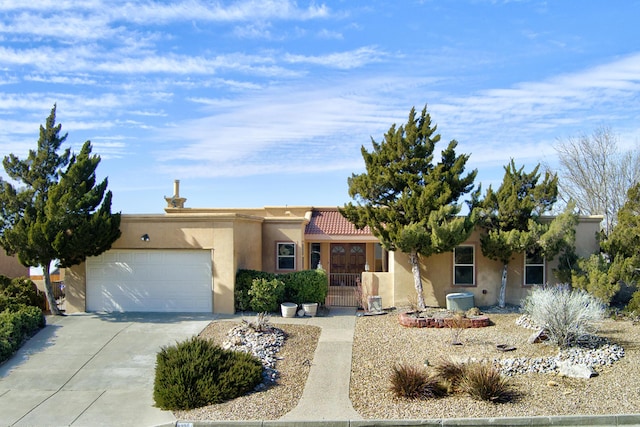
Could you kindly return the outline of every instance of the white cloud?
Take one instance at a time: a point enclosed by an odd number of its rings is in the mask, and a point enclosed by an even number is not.
[[[148,1],[131,2],[114,0],[110,1],[85,1],[81,0],[71,1],[42,0],[25,2],[18,0],[8,0],[0,4],[0,9],[7,12],[24,13],[28,11],[35,13],[51,12],[55,14],[60,13],[90,14],[108,18],[111,21],[120,21],[149,24],[165,23],[176,21],[189,21],[232,22],[277,19],[282,20],[302,20],[321,19],[329,17],[331,13],[328,7],[324,4],[316,5],[313,1],[306,7],[299,7],[297,2],[289,0],[243,0],[231,2],[226,5],[217,2],[213,3],[195,0],[186,0],[174,2]]]
[[[324,66],[333,68],[346,69],[358,68],[368,64],[381,61],[384,57],[388,56],[385,52],[381,51],[375,47],[363,47],[352,51],[332,53],[327,55],[315,56],[288,54],[284,54],[284,61],[290,63],[305,63]]]

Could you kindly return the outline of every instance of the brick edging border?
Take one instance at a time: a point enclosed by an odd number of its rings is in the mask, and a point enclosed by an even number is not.
[[[403,326],[407,327],[426,328],[441,328],[450,327],[452,322],[452,318],[440,318],[426,317],[428,318],[421,317],[419,318],[413,317],[411,312],[399,313],[399,323]],[[480,315],[462,319],[465,328],[478,328],[490,326],[491,322],[488,316],[484,315]]]

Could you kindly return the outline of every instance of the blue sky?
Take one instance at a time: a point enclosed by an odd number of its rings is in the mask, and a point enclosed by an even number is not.
[[[371,138],[380,142],[392,123],[404,124],[412,105],[419,109],[426,105],[443,138],[438,150],[453,138],[459,142],[458,152],[470,154],[469,169],[478,168],[478,183],[498,185],[510,157],[528,169],[543,161],[554,166],[556,142],[608,126],[618,135],[620,149],[638,147],[640,137],[640,2],[632,0],[594,1],[462,1],[318,1],[258,0],[233,1],[5,0],[0,3],[0,154],[24,157],[36,144],[39,129],[54,103],[69,144],[75,152],[88,139],[102,159],[98,175],[108,176],[115,210],[125,213],[161,213],[173,189],[173,179],[179,179],[187,207],[248,207],[296,205],[335,206],[348,202],[347,177],[364,170],[360,146],[370,147]]]

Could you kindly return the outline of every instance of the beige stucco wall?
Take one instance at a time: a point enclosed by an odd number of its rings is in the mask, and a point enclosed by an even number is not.
[[[306,255],[305,251],[304,232],[305,223],[298,217],[289,218],[283,217],[277,218],[265,218],[263,226],[262,255],[262,267],[263,271],[274,273],[287,272],[291,270],[277,270],[277,259],[276,255],[277,243],[295,243],[296,249],[296,270],[301,270],[304,268]]]
[[[3,248],[0,248],[0,274],[6,276],[10,278],[23,277],[29,277],[29,268],[22,265],[15,256],[8,256]]]
[[[475,306],[488,306],[497,304],[503,266],[501,262],[484,257],[481,250],[479,231],[475,231],[464,244],[475,246],[475,268],[476,274],[474,286],[453,286],[453,253],[449,252],[421,258],[420,268],[423,286],[423,295],[427,306],[446,307],[446,294],[458,292],[470,292],[474,294]],[[415,298],[414,282],[408,255],[400,252],[390,252],[390,270],[393,275],[393,290],[390,294],[393,301],[389,304],[399,306],[407,305],[408,298]],[[519,253],[514,255],[508,265],[507,276],[506,303],[518,305],[532,288],[524,285],[524,254]],[[579,256],[588,256],[599,249],[596,233],[600,230],[601,217],[596,216],[580,217],[576,232],[576,250]],[[552,284],[558,283],[552,271],[558,267],[558,261],[549,259],[545,266],[545,281]]]
[[[221,213],[207,213],[194,214],[189,212],[169,215],[123,215],[120,228],[123,235],[112,245],[112,249],[210,249],[212,254],[212,295],[214,313],[234,314],[234,296],[235,274],[238,268],[261,269],[262,256],[261,251],[261,230],[262,218],[244,215]],[[86,311],[86,263],[70,268],[66,277],[67,295],[67,312]],[[143,234],[149,235],[149,241],[140,240]]]
[[[235,274],[239,268],[276,272],[276,247],[278,242],[294,242],[296,246],[296,270],[309,268],[309,242],[314,241],[321,243],[321,262],[327,269],[330,259],[330,242],[344,241],[367,242],[367,261],[371,267],[375,263],[374,236],[340,236],[312,236],[315,240],[305,241],[304,229],[311,216],[311,207],[266,207],[237,209],[165,209],[165,215],[123,215],[121,226],[122,236],[113,245],[113,249],[199,249],[212,250],[212,287],[213,309],[215,313],[234,313]],[[501,276],[502,263],[485,258],[481,252],[478,232],[474,232],[466,243],[475,245],[476,265],[476,285],[471,287],[453,286],[453,254],[449,252],[421,259],[421,271],[426,305],[445,307],[447,293],[466,291],[473,292],[477,306],[493,305],[497,302]],[[402,306],[415,295],[413,277],[407,254],[392,251],[389,255],[389,273],[377,273],[367,276],[367,285],[376,288],[383,300],[383,306]],[[86,271],[85,263],[68,269],[66,278],[67,312],[85,311]],[[576,246],[580,255],[587,256],[599,248],[594,234],[599,230],[601,217],[582,217],[577,228]],[[518,304],[528,291],[523,285],[524,256],[517,254],[508,265],[507,303]],[[546,277],[548,282],[553,282],[552,270],[555,266],[554,261],[547,264]],[[150,237],[147,242],[141,240],[143,233]]]

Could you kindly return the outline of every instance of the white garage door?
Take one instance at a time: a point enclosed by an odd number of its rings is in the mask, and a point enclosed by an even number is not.
[[[212,272],[210,251],[196,250],[110,250],[97,257],[91,257],[86,261],[87,271],[86,311],[129,312],[212,312]]]

